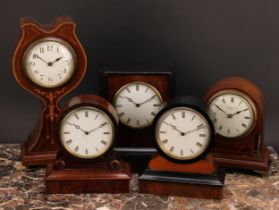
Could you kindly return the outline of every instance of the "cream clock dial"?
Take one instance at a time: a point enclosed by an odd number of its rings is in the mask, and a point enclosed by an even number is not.
[[[180,160],[191,160],[198,157],[207,150],[208,147],[211,140],[211,131],[210,126],[207,120],[197,111],[191,108],[185,107],[176,107],[167,111],[161,115],[155,127],[156,137],[156,141],[157,145],[162,152],[169,157],[173,159]]]
[[[232,90],[228,90],[217,94],[216,96],[213,96],[209,103],[209,115],[213,122],[215,127],[216,132],[222,136],[229,138],[236,138],[247,134],[253,128],[256,117],[255,112],[255,107],[252,101],[248,97],[241,93],[237,91]]]
[[[143,128],[149,126],[160,109],[163,102],[160,93],[153,86],[143,82],[132,82],[122,87],[116,94],[114,98],[114,105],[118,113],[121,122],[127,126],[134,128]]]
[[[68,152],[74,156],[81,158],[95,158],[100,156],[107,152],[111,146],[113,142],[114,136],[114,130],[113,124],[110,118],[102,111],[96,108],[90,107],[80,107],[73,110],[66,115],[61,122],[60,131],[60,138],[63,146]]]
[[[24,59],[24,66],[27,76],[36,84],[43,87],[48,88],[52,88],[60,86],[67,82],[73,74],[75,69],[76,60],[76,56],[71,46],[65,42],[59,39],[53,38],[46,38],[37,41],[30,45],[30,46],[26,51]]]

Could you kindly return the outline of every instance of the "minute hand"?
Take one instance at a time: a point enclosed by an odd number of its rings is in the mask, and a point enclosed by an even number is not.
[[[154,95],[145,101],[139,104],[142,105],[152,100],[157,96],[155,95]]]
[[[184,135],[186,135],[193,132],[203,128],[207,126],[201,126],[199,127],[198,127],[194,129],[184,133]]]

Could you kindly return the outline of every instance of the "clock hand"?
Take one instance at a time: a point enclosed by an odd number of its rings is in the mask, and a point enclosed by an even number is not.
[[[72,125],[77,129],[81,130],[82,131],[86,134],[89,133],[81,128],[80,127],[80,126],[73,123],[67,122],[66,121],[67,124]]]
[[[164,122],[162,123],[166,123],[164,124],[171,126],[173,129],[177,131],[183,136],[185,135],[185,133],[180,131],[181,130],[177,129],[177,127],[170,123]]]
[[[128,101],[132,103],[137,107],[141,106],[139,105],[141,104],[135,103],[132,99],[132,98],[125,96],[125,97]]]
[[[207,126],[201,126],[199,127],[198,127],[194,129],[184,133],[184,135],[186,135],[192,132],[196,131],[205,127]]]
[[[229,114],[228,117],[231,118],[235,115],[237,114],[241,114],[240,113],[248,110],[248,108],[242,110],[240,110],[232,114]]]
[[[214,104],[217,108],[227,115],[228,118],[229,116],[229,114],[223,110],[223,109],[218,106],[219,105]]]
[[[34,58],[35,57],[39,59],[47,64],[48,64],[48,62],[39,56],[40,55],[34,54]]]
[[[56,62],[57,62],[64,57],[62,56],[57,58],[53,61],[48,63],[49,66],[51,66]]]
[[[106,122],[103,123],[99,126],[95,128],[88,131],[86,132],[89,134],[94,131],[106,125],[108,123]]]
[[[155,95],[154,95],[145,101],[139,104],[140,105],[142,105],[152,100],[157,96]]]

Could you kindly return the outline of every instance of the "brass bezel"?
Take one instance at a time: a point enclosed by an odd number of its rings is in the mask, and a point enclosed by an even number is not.
[[[35,41],[29,45],[25,52],[23,56],[23,64],[22,64],[25,71],[25,73],[32,82],[41,87],[48,88],[48,89],[55,88],[59,87],[63,85],[71,79],[76,69],[77,61],[77,57],[75,51],[71,45],[67,42],[61,39],[54,37],[46,37]],[[68,49],[71,54],[73,58],[73,69],[69,75],[68,75],[64,81],[55,85],[48,85],[39,83],[32,75],[30,71],[31,71],[27,66],[27,58],[32,49],[39,44],[43,43],[44,42],[48,42],[48,41],[52,42],[56,42],[64,46]]]
[[[218,92],[211,97],[210,98],[208,101],[208,111],[211,104],[214,100],[222,95],[229,94],[233,94],[238,96],[242,98],[247,101],[247,102],[250,106],[252,109],[253,117],[253,121],[250,127],[246,132],[241,135],[236,136],[232,137],[225,136],[219,133],[218,134],[218,129],[215,129],[217,134],[221,136],[230,140],[234,140],[242,138],[246,136],[252,131],[255,126],[258,117],[257,114],[256,107],[254,103],[250,97],[246,94],[238,90],[232,89],[227,89]]]
[[[102,110],[95,107],[90,106],[86,105],[88,106],[81,106],[72,110],[64,116],[59,126],[59,135],[60,141],[63,147],[67,152],[75,157],[83,159],[94,159],[99,157],[105,154],[111,147],[113,143],[115,135],[115,128],[113,122],[109,116],[103,111]],[[81,110],[85,110],[88,109],[93,110],[104,116],[110,124],[112,128],[112,133],[111,137],[112,137],[110,142],[108,146],[107,145],[107,149],[101,152],[101,151],[95,154],[96,155],[87,156],[78,154],[68,148],[64,141],[62,139],[62,135],[61,133],[62,125],[65,124],[66,119],[67,121],[68,116],[70,116],[74,113]]]
[[[123,86],[118,90],[114,96],[113,101],[114,108],[115,106],[116,100],[119,94],[127,87],[131,85],[138,84],[142,84],[149,87],[149,88],[153,90],[158,97],[161,103],[162,106],[164,103],[160,93],[154,86],[148,83],[140,81],[133,81],[135,82],[128,83]],[[119,117],[119,119],[121,122],[123,124],[128,127],[136,129],[142,129],[150,126],[151,125],[153,120],[148,123],[138,127],[139,126],[132,126],[128,124]],[[116,110],[117,112],[117,109]]]
[[[174,159],[182,161],[190,160],[194,159],[198,157],[206,151],[210,144],[212,134],[211,131],[210,126],[207,119],[198,111],[192,108],[179,106],[168,110],[161,116],[160,117],[156,125],[155,130],[156,128],[156,132],[155,136],[158,147],[168,156]],[[203,150],[191,156],[185,157],[176,156],[169,152],[164,146],[162,148],[162,144],[160,140],[159,133],[159,127],[163,122],[170,112],[176,111],[178,110],[187,110],[192,112],[199,116],[205,123],[209,134],[207,138],[207,143]]]

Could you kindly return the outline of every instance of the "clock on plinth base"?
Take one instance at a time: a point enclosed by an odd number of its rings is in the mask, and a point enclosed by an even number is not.
[[[69,17],[59,17],[51,25],[42,25],[33,19],[29,18],[21,18],[21,37],[19,41],[13,57],[13,73],[18,83],[26,90],[40,99],[42,105],[38,121],[35,127],[21,147],[22,162],[24,166],[44,165],[55,158],[56,154],[59,149],[59,145],[56,138],[55,131],[57,124],[57,118],[60,112],[59,102],[61,98],[75,88],[80,82],[85,74],[87,62],[85,53],[75,33],[75,24]]]
[[[117,111],[120,120],[119,131],[119,140],[115,148],[120,156],[134,163],[133,171],[141,171],[143,165],[146,165],[151,156],[156,153],[156,151],[152,143],[152,137],[151,126],[153,119],[166,102],[174,95],[175,81],[175,76],[174,67],[170,65],[162,66],[154,66],[142,65],[140,66],[123,66],[113,67],[107,66],[103,67],[101,74],[102,94],[107,100],[113,104]]]
[[[209,117],[208,117],[202,104],[194,99],[181,97],[172,100],[158,113],[153,122],[153,141],[159,153],[152,158],[148,165],[148,167],[139,177],[139,184],[141,193],[147,193],[163,195],[168,195],[183,196],[216,199],[221,199],[225,175],[223,170],[219,169],[216,165],[214,158],[208,153],[214,140],[215,131],[212,123]]]
[[[81,95],[73,98],[62,108],[59,120],[59,128],[57,132],[62,149],[58,153],[56,159],[47,165],[46,176],[45,180],[47,193],[120,193],[129,192],[129,182],[131,178],[130,166],[129,163],[120,160],[112,149],[116,140],[118,128],[118,119],[116,111],[113,106],[104,99],[98,96],[92,95]]]
[[[240,77],[228,77],[217,82],[209,91],[205,97],[205,101],[208,105],[208,112],[214,124],[216,132],[216,142],[212,149],[212,153],[219,165],[228,168],[232,168],[248,170],[253,170],[260,173],[266,173],[269,167],[270,153],[264,143],[264,101],[263,96],[259,88],[254,84],[252,82]]]

